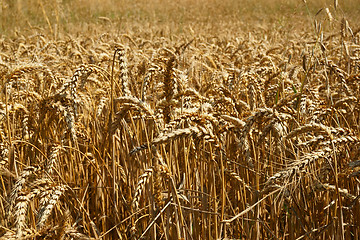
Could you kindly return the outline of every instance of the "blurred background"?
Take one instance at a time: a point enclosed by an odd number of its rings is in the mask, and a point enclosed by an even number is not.
[[[180,0],[176,1],[170,0],[53,0],[46,1],[39,0],[0,0],[0,34],[12,34],[19,31],[34,30],[49,31],[54,34],[58,31],[68,33],[87,30],[90,26],[99,26],[115,28],[120,31],[137,25],[144,26],[171,26],[174,32],[182,31],[184,27],[203,28],[204,26],[216,28],[220,27],[233,26],[251,27],[255,25],[289,28],[293,25],[301,25],[305,28],[310,27],[315,17],[322,19],[328,18],[328,12],[319,10],[327,8],[335,21],[345,18],[349,21],[351,25],[357,24],[360,14],[360,5],[358,0],[345,0],[341,1],[327,0],[314,1],[308,0],[261,0],[257,1],[247,0]]]

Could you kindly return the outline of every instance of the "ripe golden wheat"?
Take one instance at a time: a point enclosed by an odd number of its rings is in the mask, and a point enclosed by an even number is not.
[[[360,156],[359,124],[360,116],[359,30],[348,35],[348,22],[342,21],[341,33],[328,38],[315,39],[308,34],[296,33],[283,37],[261,29],[237,38],[230,35],[211,37],[186,34],[177,38],[166,38],[155,32],[150,39],[146,34],[129,34],[120,38],[112,31],[106,37],[97,35],[82,37],[63,36],[58,39],[24,37],[23,44],[6,38],[1,40],[0,76],[2,88],[0,94],[0,213],[0,239],[136,239],[143,237],[150,239],[218,239],[226,237],[240,239],[275,239],[330,238],[339,234],[348,239],[356,239],[360,237],[358,171],[356,163]],[[333,19],[327,7],[327,14]]]

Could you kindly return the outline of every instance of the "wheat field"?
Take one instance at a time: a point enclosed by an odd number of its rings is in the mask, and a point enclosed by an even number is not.
[[[1,4],[0,54],[0,239],[292,239],[360,239],[360,39],[359,12],[356,1],[257,1],[210,0],[192,1],[127,1],[65,1],[9,1],[3,0]]]

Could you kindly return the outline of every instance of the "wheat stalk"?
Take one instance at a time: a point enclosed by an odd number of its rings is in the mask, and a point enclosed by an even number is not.
[[[118,47],[114,50],[116,51],[119,63],[119,76],[121,84],[122,89],[121,89],[124,96],[130,96],[132,95],[130,90],[128,72],[127,65],[127,61],[125,53],[126,53],[124,48],[122,47]]]
[[[37,217],[37,226],[40,228],[42,228],[50,215],[53,209],[59,200],[59,199],[66,189],[66,186],[57,186],[47,195],[49,195],[46,200],[42,203],[39,211]]]
[[[9,208],[9,212],[12,212],[12,210],[17,198],[29,180],[29,178],[34,177],[40,169],[39,167],[30,166],[25,168],[24,168],[17,180],[11,191],[9,198],[9,204],[10,202]]]
[[[141,176],[140,174],[139,179],[137,183],[133,198],[132,203],[132,207],[133,211],[136,211],[139,207],[139,203],[142,191],[146,184],[148,180],[149,180],[153,173],[153,168],[149,168],[145,170],[145,171]]]

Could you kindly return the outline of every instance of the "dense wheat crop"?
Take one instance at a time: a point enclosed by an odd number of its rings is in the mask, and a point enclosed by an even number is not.
[[[355,17],[346,17],[346,9],[350,9],[352,1],[324,3],[314,6],[304,1],[289,1],[287,7],[296,6],[291,20],[275,17],[269,12],[285,10],[275,1],[267,1],[273,8],[267,10],[243,0],[244,10],[257,9],[237,21],[231,6],[242,8],[237,1],[199,1],[185,1],[177,3],[153,1],[155,8],[145,1],[132,4],[127,16],[123,6],[116,9],[124,15],[116,20],[100,15],[95,22],[75,25],[84,15],[71,15],[67,1],[54,1],[54,7],[37,0],[36,6],[23,7],[24,2],[1,1],[3,31],[0,40],[0,239],[360,239],[360,170],[360,30]],[[14,19],[15,29],[10,28],[12,12],[22,12],[21,19]],[[86,2],[78,1],[73,11],[87,11]],[[111,1],[104,1],[100,11],[112,8]],[[168,15],[157,13],[163,3]],[[37,5],[38,16],[30,17]],[[95,6],[94,1],[89,1],[89,10]],[[267,2],[259,2],[265,9]],[[155,22],[151,14],[157,15]]]

